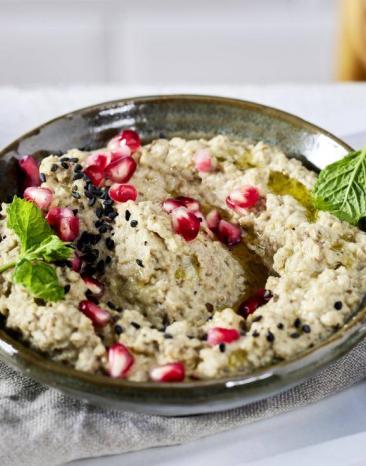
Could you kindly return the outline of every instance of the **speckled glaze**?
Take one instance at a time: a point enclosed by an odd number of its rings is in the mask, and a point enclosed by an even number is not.
[[[51,121],[22,136],[0,152],[0,171],[2,179],[1,201],[19,192],[19,176],[16,159],[28,153],[40,158],[57,151],[66,151],[74,147],[92,149],[104,146],[107,140],[124,128],[133,128],[139,132],[145,143],[160,136],[166,137],[181,136],[185,138],[212,137],[220,133],[254,142],[260,140],[277,146],[289,156],[299,158],[311,169],[317,170],[308,160],[315,161],[327,152],[334,154],[334,158],[342,156],[352,148],[331,134],[303,120],[281,111],[254,103],[224,98],[205,96],[173,95],[130,98],[101,104],[72,112]],[[59,389],[71,395],[94,403],[113,406],[117,408],[164,415],[185,415],[216,411],[237,407],[277,393],[311,376],[318,370],[346,353],[366,335],[366,312],[364,300],[346,325],[320,346],[292,360],[268,367],[249,375],[225,379],[174,384],[138,383],[111,379],[107,377],[83,373],[51,361],[28,348],[0,326],[0,358],[34,379]]]

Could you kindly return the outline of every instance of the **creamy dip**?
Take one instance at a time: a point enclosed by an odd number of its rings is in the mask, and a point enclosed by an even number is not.
[[[328,213],[313,210],[309,193],[317,177],[297,160],[287,158],[281,151],[260,142],[256,146],[220,135],[210,140],[159,139],[141,147],[118,146],[115,137],[106,149],[90,152],[74,149],[63,155],[51,155],[43,159],[40,167],[42,186],[53,192],[50,207],[70,208],[79,219],[80,226],[74,245],[82,264],[72,270],[69,263],[57,264],[57,276],[67,292],[64,300],[52,303],[33,298],[22,286],[13,283],[11,270],[0,275],[0,313],[4,314],[7,328],[17,332],[22,340],[51,359],[87,372],[107,374],[136,381],[173,381],[215,378],[237,373],[249,373],[255,369],[291,358],[321,342],[342,326],[360,300],[366,287],[366,234]],[[6,208],[3,204],[0,225],[0,256],[3,263],[11,261],[19,252],[18,238],[7,226]],[[113,185],[115,195],[108,194],[111,183],[126,178],[129,189]],[[94,179],[92,167],[99,167],[103,159],[103,181]],[[119,165],[122,157],[133,159],[132,163]]]

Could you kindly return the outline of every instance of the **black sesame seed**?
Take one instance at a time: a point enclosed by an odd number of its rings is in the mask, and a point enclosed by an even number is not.
[[[258,322],[264,317],[261,315],[259,315],[253,318],[253,322]]]
[[[83,178],[83,174],[81,173],[77,173],[73,176],[72,180],[75,181]]]
[[[99,228],[100,229],[98,229],[101,234],[102,234],[108,231],[108,224],[107,226],[104,222]]]
[[[103,221],[101,220],[97,220],[94,224],[96,228],[99,228],[102,224],[103,226]]]
[[[79,161],[79,159],[77,158],[70,158],[69,161],[73,163],[78,163]]]
[[[118,215],[118,213],[114,211],[108,213],[108,217],[112,220],[114,220]]]
[[[59,261],[55,261],[54,264],[60,267],[65,267],[69,266],[69,262],[65,260],[57,260]]]
[[[80,193],[76,192],[72,192],[71,194],[73,198],[78,199],[82,198],[81,197]]]
[[[69,157],[63,157],[59,160],[62,162],[68,162],[70,160]]]
[[[104,200],[103,204],[106,206],[112,206],[113,202],[112,200],[108,198],[109,199]],[[105,198],[106,194],[108,195],[108,193],[106,193],[103,195]]]
[[[104,210],[104,214],[108,216],[109,216],[110,213],[114,212],[113,207],[109,205],[105,205]]]
[[[298,318],[296,318],[293,325],[294,325],[295,328],[299,328],[301,325],[301,320]]]
[[[98,218],[101,218],[103,215],[103,209],[99,207],[97,209],[96,207],[95,213]]]
[[[68,163],[64,162],[62,162],[61,165],[64,169],[68,169],[69,167]]]
[[[266,336],[267,341],[269,342],[273,342],[275,339],[275,338],[274,334],[270,331],[268,331],[268,334]]]
[[[69,284],[65,286],[64,287],[64,291],[66,295],[70,290],[71,286]]]
[[[89,199],[94,198],[94,194],[91,192],[87,190],[85,192],[85,196]]]
[[[56,164],[52,164],[52,165],[50,169],[52,172],[56,172],[58,168],[58,165]]]
[[[143,260],[137,259],[136,260],[137,265],[143,268],[144,266],[143,262],[141,261]]]
[[[278,323],[277,326],[278,329],[282,330],[284,327],[283,323]]]
[[[96,268],[97,272],[100,273],[104,273],[105,269],[105,261],[103,260],[101,260],[97,263]]]
[[[72,192],[78,191],[78,186],[77,185],[73,185],[72,188]]]
[[[140,329],[141,325],[136,322],[131,322],[131,325],[136,329]]]
[[[343,305],[342,301],[336,301],[334,304],[334,308],[337,310],[341,310],[343,306]]]
[[[75,216],[78,215],[78,209],[73,209],[73,213]]]
[[[125,220],[128,221],[129,221],[129,220],[131,216],[131,214],[129,210],[126,210],[125,213]]]
[[[110,308],[114,310],[115,308],[116,310],[116,306],[113,302],[109,301],[108,300],[107,304]]]
[[[92,276],[93,275],[97,272],[96,271],[95,267],[89,264],[86,264],[83,268],[83,273],[86,275]]]
[[[310,333],[311,331],[311,327],[309,325],[305,324],[302,327],[303,332],[306,333]]]
[[[95,303],[96,304],[98,304],[98,299],[96,298],[91,290],[87,290],[85,293],[86,298],[91,301]]]
[[[300,337],[300,334],[296,332],[293,333],[292,334],[291,332],[290,337],[295,339]]]
[[[94,206],[96,202],[96,198],[94,197],[90,197],[88,200],[88,206],[92,207],[93,206]]]
[[[99,251],[96,249],[90,249],[86,254],[82,256],[82,259],[87,263],[94,263],[97,259],[99,255]]]
[[[109,237],[107,239],[106,237],[105,243],[108,250],[113,250],[115,247],[115,243],[113,239]]]
[[[105,260],[105,264],[107,265],[111,263],[112,260],[111,256],[106,256]]]
[[[257,336],[258,338],[260,334],[259,333],[256,329],[252,334],[252,336],[256,338]]]
[[[168,333],[164,333],[164,338],[167,339],[171,339],[174,337],[172,335]]]
[[[119,335],[123,333],[123,330],[122,326],[121,326],[117,324],[116,326],[115,324],[114,330],[117,335]]]
[[[78,241],[79,242],[86,243],[84,244],[89,244],[90,242],[90,234],[88,232],[84,231],[81,235]]]
[[[44,173],[40,173],[39,176],[40,180],[42,183],[46,182],[46,175]]]
[[[224,343],[220,343],[219,346],[219,348],[220,352],[224,353],[226,349],[226,345]]]
[[[89,240],[92,245],[96,245],[101,239],[101,235],[99,234],[94,234],[90,233],[89,236]]]
[[[75,173],[76,172],[80,172],[82,169],[82,165],[80,164],[76,164],[74,168]]]
[[[137,227],[138,223],[138,221],[134,220],[133,219],[130,223],[130,226],[133,228]]]

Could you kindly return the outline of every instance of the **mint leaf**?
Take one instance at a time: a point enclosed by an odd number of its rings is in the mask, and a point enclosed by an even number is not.
[[[40,209],[34,204],[18,197],[14,197],[13,202],[7,207],[8,223],[8,227],[14,230],[19,238],[21,245],[21,251],[24,252],[30,248],[40,244],[45,239],[52,235],[52,231],[44,218]]]
[[[24,286],[33,296],[49,301],[58,301],[64,298],[64,290],[59,284],[55,268],[45,263],[61,260],[66,260],[70,258],[72,254],[72,250],[67,243],[64,242],[57,237],[47,223],[41,211],[35,204],[14,196],[13,202],[7,207],[8,223],[8,227],[12,229],[18,236],[21,246],[21,251],[19,257],[14,261],[0,266],[0,273],[15,267],[15,271],[13,277],[14,282]]]
[[[29,260],[23,260],[17,264],[13,277],[14,282],[23,286],[29,291],[32,296],[43,299],[46,301],[58,301],[64,298],[64,289],[59,284],[57,275],[55,270],[52,266],[42,262],[31,263]]]
[[[361,151],[352,152],[340,160],[325,167],[321,172],[313,189],[312,194],[315,207],[321,210],[329,211],[340,219],[356,225],[361,218],[366,217],[366,148]]]
[[[30,261],[38,259],[39,260],[41,259],[47,262],[62,260],[66,260],[70,258],[72,254],[72,250],[66,243],[61,240],[55,235],[51,235],[44,240],[38,245],[36,245],[31,248],[25,253],[20,257]]]

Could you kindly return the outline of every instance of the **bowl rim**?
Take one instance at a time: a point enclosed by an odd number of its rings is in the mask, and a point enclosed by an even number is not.
[[[330,363],[336,360],[349,351],[366,336],[366,299],[363,299],[348,322],[338,331],[313,348],[301,353],[293,358],[255,370],[249,374],[229,376],[219,378],[179,383],[138,382],[121,379],[114,379],[108,376],[84,372],[51,360],[34,350],[28,347],[0,327],[0,354],[8,364],[17,368],[22,367],[38,380],[43,381],[38,371],[51,372],[60,377],[80,382],[85,389],[86,384],[101,387],[109,387],[115,389],[131,388],[149,392],[162,391],[168,393],[173,389],[178,394],[188,392],[198,388],[223,388],[230,389],[263,381],[278,383],[279,378],[289,374],[293,375],[292,385],[300,382],[309,375],[313,374]],[[84,107],[63,114],[47,121],[24,133],[0,150],[0,158],[4,156],[8,151],[16,149],[21,141],[37,133],[42,129],[55,122],[62,119],[91,111],[101,111],[128,104],[147,104],[174,101],[189,101],[193,103],[221,104],[239,108],[257,110],[277,119],[286,121],[296,126],[320,133],[329,138],[347,151],[354,150],[348,144],[330,132],[298,116],[274,107],[250,101],[227,97],[196,94],[163,94],[121,98]],[[58,386],[58,383],[47,380],[48,385]],[[32,374],[32,368],[37,369],[37,374]],[[283,389],[290,384],[280,384]]]

